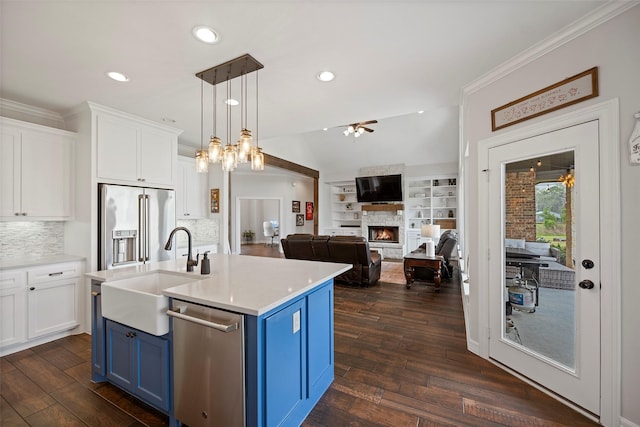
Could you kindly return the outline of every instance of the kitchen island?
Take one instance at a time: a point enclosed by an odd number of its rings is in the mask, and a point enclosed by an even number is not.
[[[274,425],[299,425],[312,409],[333,380],[333,277],[348,270],[352,265],[343,264],[233,255],[213,254],[211,258],[211,275],[200,275],[198,270],[187,273],[185,260],[167,261],[120,269],[87,273],[92,282],[93,308],[93,381],[110,381],[169,415],[173,424],[206,425],[220,425],[222,419],[225,425],[269,426]],[[190,333],[178,326],[184,319],[172,318],[168,333],[158,336],[159,332],[139,330],[127,324],[126,318],[109,319],[102,316],[104,305],[100,292],[133,278],[138,279],[156,273],[181,275],[187,282],[161,290],[177,316],[189,317],[187,307],[217,310],[217,319],[237,316],[242,320],[228,325],[226,337],[238,332],[242,338],[238,358],[242,359],[241,373],[231,375],[232,367],[222,366],[216,348],[232,349],[233,344],[209,345],[202,340],[221,331],[211,330],[196,333],[198,338],[185,349]],[[214,407],[193,407],[187,416],[181,407],[185,401],[195,405],[227,399],[238,386],[241,394],[242,419],[226,414],[219,415]],[[185,364],[192,371],[196,370],[196,379],[184,384]],[[184,353],[189,357],[204,354],[199,360],[186,363]],[[214,383],[224,376],[228,377],[222,385]],[[214,323],[209,320],[195,321],[201,324]],[[211,403],[229,409],[231,404],[222,405]],[[236,386],[230,387],[228,381],[234,381]]]

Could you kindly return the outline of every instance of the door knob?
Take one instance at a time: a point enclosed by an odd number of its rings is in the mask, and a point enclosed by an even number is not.
[[[584,280],[580,282],[579,283],[579,287],[583,289],[590,289],[594,288],[595,285],[594,284],[591,280]]]
[[[594,267],[594,263],[593,261],[589,259],[586,259],[582,261],[582,266],[586,269],[591,269]]]

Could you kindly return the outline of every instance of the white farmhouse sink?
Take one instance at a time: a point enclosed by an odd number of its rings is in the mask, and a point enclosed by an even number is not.
[[[164,289],[198,280],[196,277],[157,271],[129,278],[104,282],[101,287],[101,305],[103,317],[157,336],[163,335],[169,332],[169,318],[166,314],[169,304],[168,297],[161,294]]]

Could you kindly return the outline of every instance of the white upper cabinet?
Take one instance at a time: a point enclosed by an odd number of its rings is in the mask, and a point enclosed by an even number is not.
[[[177,132],[172,129],[168,129],[130,117],[124,117],[100,111],[96,117],[97,143],[97,178],[102,181],[114,181],[118,183],[133,183],[137,185],[167,187],[174,188],[176,183]]]
[[[178,174],[176,190],[176,219],[201,219],[207,217],[207,203],[208,197],[207,174],[197,172],[194,159],[183,156],[179,156],[178,161]]]
[[[139,153],[140,163],[140,176],[147,182],[163,184],[175,186],[176,178],[177,140],[177,135],[172,134],[161,130],[150,127],[145,127],[142,129]]]
[[[1,181],[0,186],[0,215],[3,219],[40,220],[64,220],[73,217],[73,171],[71,166],[75,141],[75,134],[68,132],[8,119],[1,119],[0,124],[1,129],[0,148]]]
[[[113,179],[131,181],[139,181],[138,170],[138,142],[140,138],[140,130],[136,123],[129,122],[120,118],[109,116],[105,114],[99,114],[97,118],[97,174],[98,178]]]

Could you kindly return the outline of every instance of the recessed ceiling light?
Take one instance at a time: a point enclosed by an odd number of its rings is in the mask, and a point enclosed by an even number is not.
[[[323,131],[327,131],[329,129],[325,127],[324,129],[323,127]]]
[[[226,105],[235,106],[239,105],[239,101],[236,100],[231,98],[224,101]]]
[[[124,74],[117,72],[112,71],[107,73],[107,76],[116,81],[121,82],[127,82],[131,79],[130,78]]]
[[[424,112],[424,110],[420,110],[419,109],[418,114],[423,114]]]
[[[216,31],[209,27],[205,26],[196,26],[192,31],[193,35],[199,40],[205,43],[213,44],[219,41],[219,37]]]
[[[323,82],[329,82],[335,79],[335,75],[333,72],[329,71],[323,71],[319,73],[316,75],[317,79]]]

